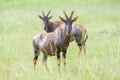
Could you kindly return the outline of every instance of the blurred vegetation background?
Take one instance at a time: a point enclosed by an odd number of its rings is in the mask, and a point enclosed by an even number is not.
[[[120,80],[120,75],[119,77],[120,71],[120,0],[65,0],[13,0],[0,0],[0,80],[35,80],[33,79],[40,80],[49,80],[47,79],[56,80]],[[38,17],[38,15],[42,15],[41,11],[43,10],[46,14],[50,9],[51,11],[50,15],[54,17],[50,20],[53,21],[59,20],[59,16],[65,17],[64,16],[62,11],[65,10],[69,15],[72,10],[76,11],[75,12],[74,16],[79,16],[78,20],[74,23],[78,23],[83,25],[87,28],[89,37],[87,43],[87,53],[86,57],[83,53],[79,56],[78,55],[78,48],[74,41],[72,42],[69,47],[67,54],[67,70],[64,74],[63,65],[61,65],[61,71],[60,75],[58,75],[57,68],[57,62],[56,57],[49,57],[47,63],[50,69],[51,74],[48,74],[45,69],[41,62],[42,56],[42,54],[40,55],[37,66],[37,70],[35,72],[33,69],[33,62],[32,64],[33,56],[32,39],[37,33],[41,33],[45,32],[43,29],[42,19],[41,21]]]

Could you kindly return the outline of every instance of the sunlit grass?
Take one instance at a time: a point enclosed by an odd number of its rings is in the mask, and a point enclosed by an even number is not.
[[[79,1],[71,0],[69,4],[68,1],[61,0],[57,0],[53,2],[50,1],[52,0],[42,0],[38,1],[20,0],[20,3],[16,0],[11,0],[9,1],[5,0],[1,0],[0,3],[0,80],[55,80],[119,80],[120,78],[119,74],[120,74],[120,40],[120,14],[119,0],[113,1],[115,0],[103,0],[99,1],[95,0],[89,1],[91,0],[77,0]],[[42,15],[41,12],[43,10],[46,12],[51,9],[52,10],[51,15],[53,16],[52,21],[60,19],[57,17],[60,16],[64,16],[62,12],[64,10],[70,14],[71,10],[75,10],[75,16],[79,16],[79,19],[75,22],[85,25],[88,31],[87,50],[87,55],[84,55],[83,51],[82,53],[79,57],[78,52],[78,48],[76,43],[74,42],[71,43],[68,49],[67,56],[67,68],[66,72],[64,72],[63,61],[61,64],[61,72],[62,73],[58,74],[57,67],[57,61],[56,56],[52,57],[49,57],[47,63],[50,70],[50,74],[48,74],[44,67],[42,63],[42,52],[40,55],[37,63],[36,70],[34,71],[32,62],[34,54],[33,51],[32,42],[32,38],[38,33],[46,32],[43,29],[42,22],[38,17],[38,15]],[[73,5],[75,6],[71,6],[71,2]],[[62,56],[61,59],[62,61]]]

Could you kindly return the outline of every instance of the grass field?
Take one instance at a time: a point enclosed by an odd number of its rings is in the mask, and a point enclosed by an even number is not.
[[[65,0],[18,0],[0,0],[0,80],[120,80],[120,0]],[[37,65],[37,68],[34,72],[33,68],[33,64],[32,62],[34,54],[33,55],[32,38],[38,33],[45,32],[43,29],[42,21],[38,18],[39,13],[41,16],[41,13],[42,9],[43,10],[48,13],[48,10],[52,10],[51,14],[53,17],[51,21],[59,20],[58,16],[64,16],[62,12],[64,10],[68,13],[70,13],[73,9],[75,12],[75,16],[79,16],[78,20],[75,22],[78,23],[82,24],[87,27],[89,37],[87,41],[87,53],[86,57],[83,53],[79,56],[78,55],[78,48],[75,42],[70,43],[67,54],[67,69],[66,73],[64,72],[63,63],[61,66],[61,72],[62,73],[58,74],[57,67],[57,62],[56,57],[49,57],[47,63],[50,70],[50,74],[47,73],[42,63],[42,53],[39,57]]]

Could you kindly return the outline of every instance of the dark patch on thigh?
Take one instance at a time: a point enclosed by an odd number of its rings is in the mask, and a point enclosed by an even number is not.
[[[82,35],[80,34],[78,34],[74,36],[75,38],[75,40],[78,46],[81,46],[82,45],[81,38],[82,40]]]

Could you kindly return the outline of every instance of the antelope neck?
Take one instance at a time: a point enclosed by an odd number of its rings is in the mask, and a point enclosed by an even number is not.
[[[53,23],[49,21],[47,25],[48,30],[46,31],[49,32],[53,32]]]

